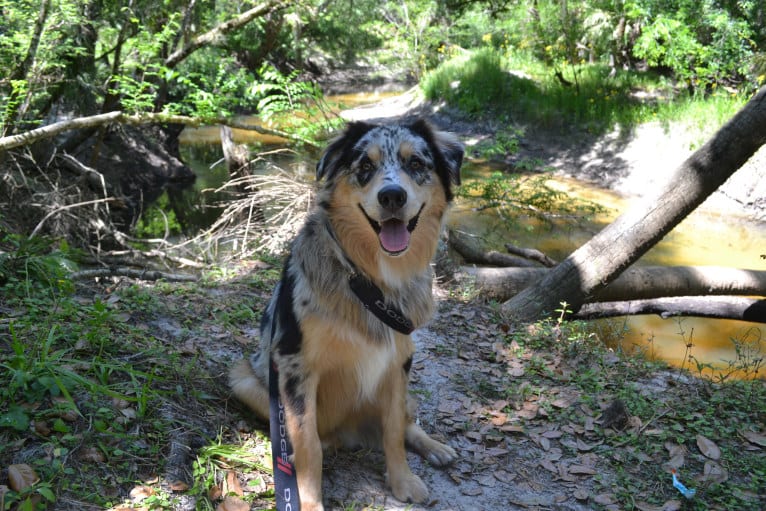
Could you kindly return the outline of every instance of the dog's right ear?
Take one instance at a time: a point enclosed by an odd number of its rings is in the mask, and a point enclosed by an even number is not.
[[[354,157],[354,148],[358,141],[368,132],[377,126],[363,122],[353,122],[348,124],[343,134],[334,140],[325,150],[317,164],[316,169],[316,179],[319,181],[324,178],[331,179],[337,174],[339,170],[350,165]]]

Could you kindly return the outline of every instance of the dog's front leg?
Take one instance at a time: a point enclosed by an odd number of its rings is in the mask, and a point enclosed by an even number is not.
[[[288,434],[293,446],[293,460],[296,471],[301,511],[323,511],[321,486],[322,468],[322,448],[317,427],[316,399],[319,376],[307,376],[293,369],[290,364],[285,364],[284,370],[280,369],[279,384],[281,397],[285,407]]]
[[[383,445],[389,482],[395,497],[403,502],[425,503],[428,499],[428,488],[418,476],[412,473],[406,459],[405,440],[407,425],[406,398],[408,377],[404,369],[398,368],[386,379],[387,383],[383,384],[379,396],[381,400]]]

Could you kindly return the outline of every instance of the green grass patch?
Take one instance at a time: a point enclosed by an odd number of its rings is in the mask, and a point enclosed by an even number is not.
[[[472,116],[489,117],[532,126],[566,131],[577,129],[592,133],[601,133],[617,127],[628,129],[640,123],[652,121],[668,122],[683,120],[701,128],[720,125],[742,106],[746,98],[724,91],[716,91],[706,96],[691,96],[684,90],[678,90],[665,78],[649,73],[617,70],[602,64],[588,64],[551,68],[523,52],[504,53],[487,47],[475,51],[463,53],[443,63],[422,78],[421,88],[428,99],[446,102]]]

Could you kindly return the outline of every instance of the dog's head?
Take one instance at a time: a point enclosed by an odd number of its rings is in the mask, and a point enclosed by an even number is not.
[[[424,260],[426,265],[433,254],[444,214],[453,195],[451,186],[460,183],[460,168],[463,156],[463,146],[454,136],[436,130],[423,120],[407,125],[377,126],[358,122],[350,124],[342,136],[334,141],[327,149],[317,165],[317,180],[326,180],[320,198],[320,206],[328,210],[332,224],[347,252],[359,252],[349,249],[349,245],[362,245],[365,253],[358,256],[365,260],[373,255],[377,259],[398,258]]]

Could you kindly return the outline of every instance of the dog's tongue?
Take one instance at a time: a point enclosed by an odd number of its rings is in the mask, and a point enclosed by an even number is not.
[[[382,247],[387,251],[391,253],[401,252],[407,248],[409,243],[410,235],[405,223],[399,220],[386,220],[388,221],[382,222],[379,237]]]

